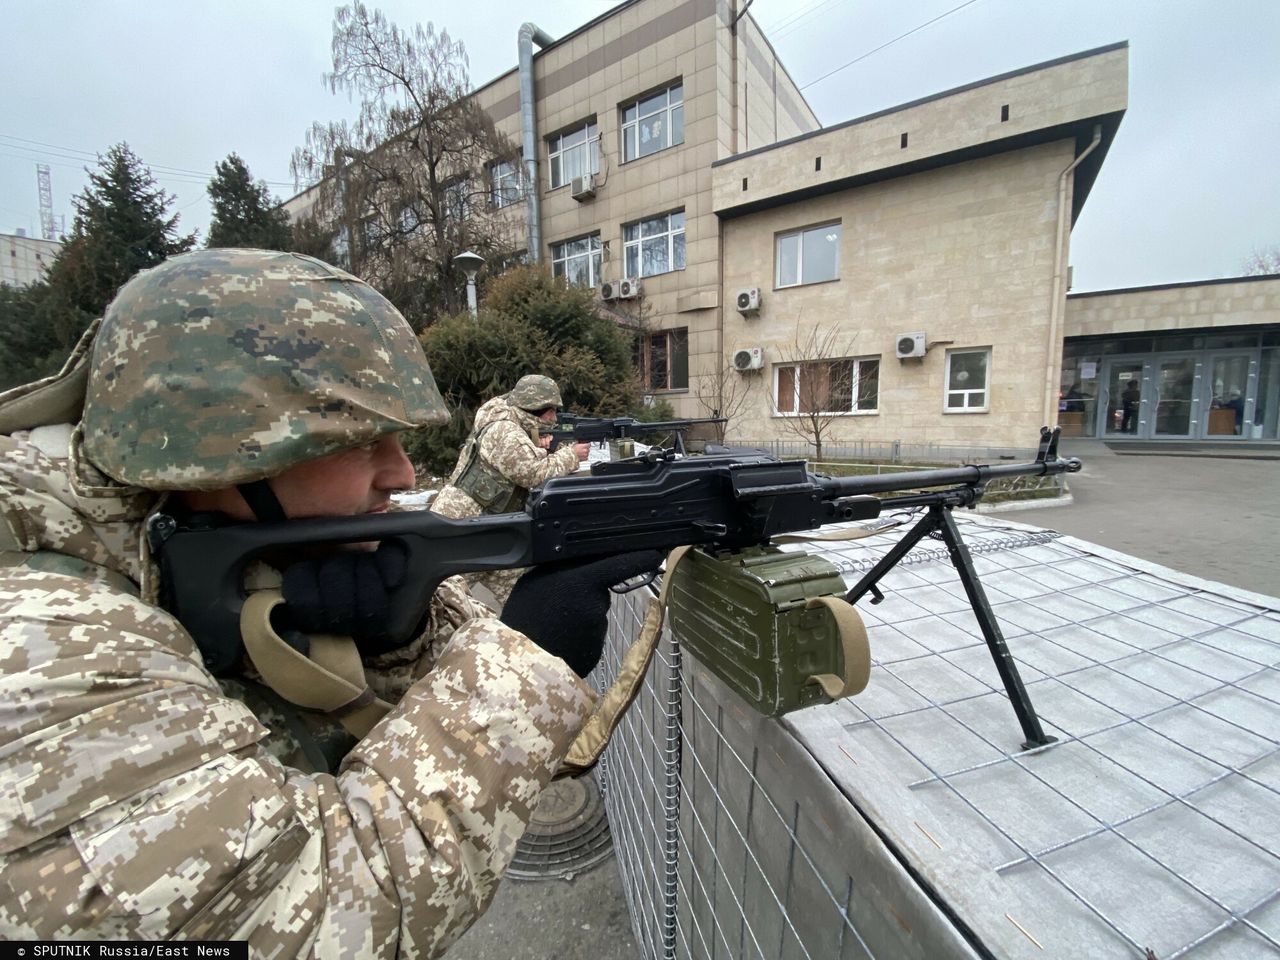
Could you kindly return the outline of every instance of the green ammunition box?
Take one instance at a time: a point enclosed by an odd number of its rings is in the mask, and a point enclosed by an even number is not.
[[[844,675],[844,653],[836,619],[826,607],[805,608],[810,598],[845,594],[846,588],[834,565],[820,557],[767,547],[715,554],[692,549],[676,569],[668,592],[668,621],[679,642],[764,716],[777,716],[805,707],[830,701],[821,687],[808,679],[817,674]]]

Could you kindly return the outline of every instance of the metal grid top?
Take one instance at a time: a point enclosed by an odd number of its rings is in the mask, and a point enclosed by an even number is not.
[[[1079,541],[997,518],[957,516],[979,574],[1042,722],[1057,744],[1022,752],[1020,731],[955,570],[940,547],[926,540],[883,580],[884,603],[857,605],[869,629],[874,665],[868,689],[855,699],[791,714],[784,722],[945,905],[997,956],[1058,956],[1274,957],[1280,952],[1280,757],[1280,601],[1204,581]],[[838,566],[850,584],[897,540],[894,533],[844,545],[806,544],[794,548],[821,553]]]

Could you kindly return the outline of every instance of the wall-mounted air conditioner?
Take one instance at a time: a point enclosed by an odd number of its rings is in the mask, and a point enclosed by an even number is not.
[[[747,347],[736,350],[732,357],[732,366],[736,371],[743,372],[762,369],[763,363],[763,352],[761,347]]]
[[[591,173],[586,175],[573,178],[571,182],[571,195],[575,200],[582,202],[590,199],[594,197],[596,188],[595,178]]]
[[[923,358],[927,351],[926,336],[924,332],[911,332],[899,334],[896,339],[896,355],[897,359],[918,358]]]
[[[758,313],[761,301],[761,292],[759,287],[740,289],[736,295],[736,309],[745,316]]]
[[[616,286],[617,290],[617,299],[633,299],[639,297],[642,292],[641,283],[639,279],[629,278],[624,278],[617,282]]]
[[[619,295],[618,289],[620,284],[619,281],[606,281],[600,285],[598,293],[601,300],[605,301],[609,301],[617,299]]]

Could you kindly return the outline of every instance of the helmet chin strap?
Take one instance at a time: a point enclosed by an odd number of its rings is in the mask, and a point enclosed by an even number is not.
[[[239,484],[236,488],[259,522],[280,522],[289,519],[270,485],[269,480],[264,478],[249,483]]]

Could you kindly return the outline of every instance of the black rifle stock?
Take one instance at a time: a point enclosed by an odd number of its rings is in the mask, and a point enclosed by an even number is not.
[[[421,626],[436,586],[451,575],[693,544],[729,550],[764,543],[777,534],[813,530],[828,523],[876,518],[884,507],[929,507],[931,515],[978,502],[988,481],[1000,477],[1053,475],[1080,470],[1080,460],[1057,456],[1058,431],[1044,429],[1035,462],[909,471],[891,475],[830,478],[810,474],[804,461],[782,461],[756,451],[674,459],[670,453],[595,465],[592,474],[554,479],[532,494],[524,512],[451,520],[425,510],[267,523],[215,523],[203,515],[182,523],[167,514],[154,514],[147,528],[151,547],[162,568],[166,606],[192,634],[213,673],[222,675],[236,668],[242,649],[239,626],[246,568],[252,563],[311,546],[399,539],[406,548],[408,563],[404,584],[392,591],[388,635],[408,641]],[[875,583],[885,571],[875,571],[849,593],[851,601],[869,590],[879,598]]]
[[[649,434],[666,433],[674,435],[676,452],[684,453],[683,434],[693,426],[704,424],[720,424],[728,422],[726,417],[651,422],[641,421],[631,417],[617,418],[598,418],[581,416],[570,413],[561,413],[558,417],[556,424],[540,428],[540,433],[552,436],[550,448],[552,452],[565,442],[595,442],[636,437]]]

